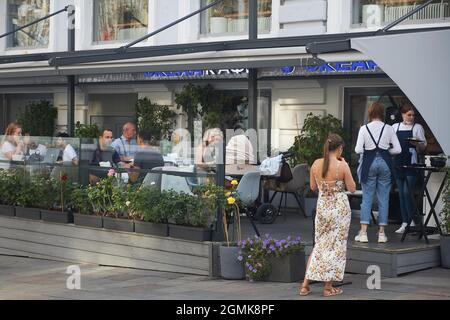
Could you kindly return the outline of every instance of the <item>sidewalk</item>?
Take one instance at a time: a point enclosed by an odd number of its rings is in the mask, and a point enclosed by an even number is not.
[[[90,265],[80,264],[81,274],[81,290],[70,290],[66,288],[66,281],[70,275],[66,273],[66,269],[73,263],[4,256],[0,256],[0,300],[22,299],[20,300],[35,299],[43,300],[52,299],[80,299],[85,300],[134,299],[207,300],[265,300],[314,299],[343,299],[349,300],[362,299],[366,300],[381,299],[437,299],[450,300],[450,269],[435,268],[408,274],[397,278],[382,278],[380,290],[368,290],[366,285],[367,275],[346,274],[345,281],[353,282],[343,287],[344,295],[331,298],[325,298],[321,297],[322,284],[315,284],[311,286],[313,293],[307,297],[301,297],[297,295],[298,283],[276,283],[240,281],[230,281],[199,276]]]

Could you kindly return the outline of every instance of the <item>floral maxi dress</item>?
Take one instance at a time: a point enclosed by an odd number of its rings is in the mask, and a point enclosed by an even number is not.
[[[316,212],[315,223],[315,245],[311,254],[310,264],[306,273],[306,278],[310,280],[321,281],[342,281],[344,274],[346,263],[347,240],[351,218],[351,211],[348,198],[345,192],[345,186],[344,181],[322,181],[318,183],[319,189],[319,195]]]

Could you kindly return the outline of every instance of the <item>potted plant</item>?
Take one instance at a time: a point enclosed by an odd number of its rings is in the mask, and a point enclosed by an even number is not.
[[[93,192],[92,186],[90,192],[92,196],[89,196],[88,187],[81,185],[75,185],[70,195],[71,208],[73,212],[74,220],[75,225],[85,226],[89,227],[98,228],[103,228],[103,223],[102,216],[94,211],[94,207],[91,201]]]
[[[17,121],[22,124],[24,132],[28,133],[32,136],[44,136],[49,137],[53,136],[55,129],[55,121],[57,117],[57,109],[50,102],[45,100],[42,100],[38,102],[33,102],[27,105],[26,106],[24,111],[18,117]]]
[[[49,200],[46,207],[41,210],[41,217],[43,221],[55,222],[58,223],[73,223],[73,214],[68,209],[69,199],[68,195],[71,193],[72,185],[69,181],[67,173],[60,172],[59,179],[55,180],[50,180],[48,184],[46,192],[48,192]]]
[[[103,179],[96,185],[99,190],[99,194],[100,198],[104,203],[103,228],[120,231],[134,232],[134,222],[132,218],[128,213],[130,204],[130,194],[135,191],[131,185],[121,185],[116,177],[116,173],[114,169],[110,169],[107,177]]]
[[[42,177],[31,178],[25,171],[17,171],[17,177],[16,188],[17,192],[15,212],[17,217],[34,220],[41,220],[41,213],[40,209],[47,206],[45,199],[48,199],[48,193],[46,192],[47,188],[48,180]]]
[[[136,120],[137,126],[139,131],[150,131],[154,140],[159,141],[170,136],[170,131],[176,122],[174,118],[178,115],[174,111],[170,109],[170,106],[164,105],[160,105],[153,103],[146,97],[138,100],[135,106],[136,116]]]
[[[214,213],[209,210],[204,198],[197,196],[184,193],[179,193],[172,191],[163,191],[160,206],[168,211],[169,217],[169,236],[172,237],[195,241],[211,241],[212,235],[212,231],[211,227],[214,217]]]
[[[305,270],[305,262],[304,245],[299,236],[295,239],[289,236],[285,239],[277,240],[266,234],[264,238],[256,237],[246,239],[240,243],[240,254],[239,259],[245,262],[245,269],[247,277],[250,281],[257,280],[263,280],[273,282],[296,282],[304,278]]]
[[[224,1],[216,5],[211,9],[210,28],[210,33],[214,34],[221,33],[226,33],[228,30],[228,19],[229,18],[225,17],[227,6],[227,0]]]
[[[146,187],[137,190],[130,199],[129,206],[131,214],[134,218],[135,232],[145,234],[165,237],[169,236],[168,216],[168,212],[166,208],[161,207],[160,203],[161,197],[161,191],[157,188],[150,188]]]
[[[348,135],[344,129],[340,120],[331,115],[319,116],[309,113],[305,120],[302,128],[296,137],[293,145],[289,150],[293,155],[290,160],[291,167],[301,163],[307,163],[311,167],[315,160],[321,158],[323,155],[323,144],[329,133],[335,133],[340,135],[346,142]],[[312,211],[316,208],[317,200],[317,193],[313,192],[308,187],[306,194],[304,195],[305,203],[305,212],[307,216],[312,216]],[[348,151],[344,149],[344,158],[348,159]]]
[[[198,189],[198,191],[207,202],[209,205],[209,210],[214,213],[219,208],[222,213],[222,226],[224,231],[225,241],[219,248],[221,274],[222,278],[230,280],[239,280],[245,278],[245,274],[243,261],[238,260],[239,253],[240,249],[237,244],[241,242],[240,210],[237,192],[236,193],[237,180],[231,181],[232,189],[228,190],[222,187],[213,184],[209,184]]]
[[[445,185],[442,196],[443,202],[443,207],[440,213],[441,219],[441,226],[443,233],[440,238],[441,260],[442,267],[446,268],[450,268],[450,176],[450,168],[448,167],[444,168],[446,171],[448,176]]]

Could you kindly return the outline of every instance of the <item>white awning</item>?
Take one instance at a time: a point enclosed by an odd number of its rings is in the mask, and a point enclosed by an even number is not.
[[[394,81],[407,96],[421,114],[427,123],[446,154],[450,155],[450,30],[444,30],[369,37],[351,39],[352,48],[361,52],[375,61],[380,68]]]
[[[0,65],[0,78],[35,76],[60,75],[77,75],[122,73],[164,71],[205,70],[211,69],[256,68],[291,66],[300,66],[305,64],[312,56],[307,53],[304,46],[297,47],[260,49],[219,51],[154,57],[144,58],[90,63],[56,67],[49,66],[48,61],[36,62],[17,63]],[[354,60],[357,61],[367,59],[363,54],[357,52],[355,53],[338,53],[324,55],[320,58],[329,62]]]

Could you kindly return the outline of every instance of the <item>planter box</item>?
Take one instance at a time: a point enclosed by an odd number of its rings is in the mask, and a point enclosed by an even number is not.
[[[74,219],[73,214],[69,212],[65,212],[48,210],[41,210],[41,217],[43,221],[44,221],[67,224],[69,223],[73,223]]]
[[[15,209],[16,217],[34,220],[41,220],[41,213],[40,209],[33,208],[15,207]]]
[[[441,235],[440,238],[441,261],[441,263],[442,267],[446,268],[450,268],[450,235]]]
[[[151,235],[165,237],[169,236],[169,228],[168,224],[164,224],[154,223],[142,221],[134,221],[135,231],[137,233],[139,233]]]
[[[240,248],[235,246],[227,247],[225,244],[220,247],[220,260],[221,274],[222,278],[229,280],[238,280],[245,279],[245,275],[244,262],[237,259],[239,255]]]
[[[90,215],[75,213],[73,214],[74,218],[74,221],[75,225],[85,226],[89,227],[98,228],[103,228],[103,221],[102,216],[92,215]]]
[[[123,219],[108,217],[103,217],[103,228],[113,230],[129,232],[134,232],[134,221],[132,220],[127,219]]]
[[[276,282],[297,282],[303,280],[305,273],[305,255],[304,251],[303,251],[285,256],[281,258],[270,257],[269,262],[271,266],[271,274],[263,281]]]
[[[169,236],[171,237],[195,241],[211,241],[212,237],[212,231],[211,229],[192,227],[177,225],[169,225]]]
[[[5,216],[14,217],[15,215],[15,210],[14,206],[0,205],[0,215]]]

